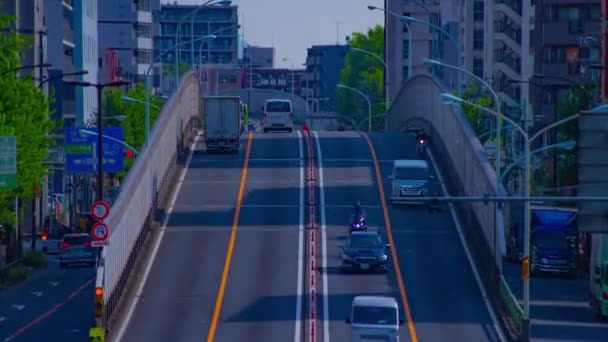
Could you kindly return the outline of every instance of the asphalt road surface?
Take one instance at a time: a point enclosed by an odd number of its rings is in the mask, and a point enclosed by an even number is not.
[[[249,341],[305,341],[311,332],[307,319],[314,311],[316,341],[348,341],[349,329],[345,322],[353,296],[366,294],[395,296],[401,304],[406,321],[401,330],[401,340],[409,341],[496,341],[496,331],[470,267],[449,211],[432,214],[423,209],[383,207],[372,150],[365,136],[351,132],[321,132],[311,137],[314,159],[307,158],[308,145],[305,133],[255,133],[244,139],[239,154],[207,154],[202,143],[198,144],[177,193],[173,207],[145,283],[117,333],[120,341]],[[370,228],[382,228],[385,238],[393,243],[393,255],[398,262],[388,274],[348,275],[338,272],[340,245],[344,242],[351,205],[358,200],[368,213]],[[413,138],[405,135],[372,135],[369,141],[376,155],[382,180],[387,180],[394,159],[413,158],[415,151]],[[310,230],[304,229],[315,218],[314,286],[310,279]],[[312,160],[315,168],[314,193],[310,194],[306,172]],[[316,290],[315,307],[309,307],[311,286]],[[308,202],[311,195],[315,197],[314,214]]]
[[[326,228],[327,260],[328,308],[328,332],[323,332],[333,341],[346,341],[349,337],[349,327],[343,321],[348,316],[352,298],[357,295],[371,295],[394,296],[404,309],[402,296],[407,297],[407,309],[402,311],[402,316],[406,321],[401,330],[401,341],[498,341],[497,333],[472,272],[449,210],[431,214],[424,208],[390,207],[390,180],[393,159],[415,159],[415,142],[413,137],[401,134],[394,135],[374,134],[370,136],[383,182],[390,226],[390,231],[386,225],[373,157],[367,140],[362,134],[351,132],[318,132],[319,137],[324,185]],[[338,271],[340,260],[340,247],[347,232],[348,216],[354,201],[359,201],[367,213],[369,229],[381,229],[386,241],[390,232],[393,241],[392,251],[398,260],[398,266],[392,259],[392,267],[387,275],[379,274],[361,275],[343,274]],[[409,325],[404,311],[410,311],[411,321]],[[398,278],[400,274],[404,291],[400,291]]]
[[[93,317],[93,293],[95,272],[93,268],[77,268],[59,269],[56,256],[49,256],[50,261],[47,269],[37,272],[30,278],[14,287],[4,290],[0,294],[0,341],[76,341],[87,340]]]

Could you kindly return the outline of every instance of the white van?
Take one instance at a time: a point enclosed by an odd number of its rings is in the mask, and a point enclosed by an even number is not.
[[[291,101],[287,99],[267,99],[262,109],[263,114],[262,117],[262,125],[265,133],[271,130],[287,130],[292,133],[293,127],[293,107]]]
[[[399,326],[403,324],[403,320],[399,319],[399,313],[397,301],[393,297],[373,296],[356,296],[352,302],[352,307],[351,316],[346,318],[346,323],[351,324],[351,342],[362,342],[375,340],[380,341],[395,342],[399,342]]]

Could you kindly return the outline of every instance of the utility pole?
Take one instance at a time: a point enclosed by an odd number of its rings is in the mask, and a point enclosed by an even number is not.
[[[602,30],[601,35],[602,35],[601,42],[601,49],[602,53],[601,58],[601,63],[602,67],[601,74],[601,90],[600,97],[602,102],[607,99],[608,93],[608,69],[607,71],[608,63],[608,25],[607,21],[608,15],[608,0],[601,0],[601,11],[602,15],[601,18],[602,22],[601,29]]]

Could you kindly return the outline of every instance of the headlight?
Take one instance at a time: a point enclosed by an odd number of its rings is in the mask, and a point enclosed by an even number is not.
[[[387,259],[387,255],[385,254],[381,255],[377,258],[382,261],[388,260]]]

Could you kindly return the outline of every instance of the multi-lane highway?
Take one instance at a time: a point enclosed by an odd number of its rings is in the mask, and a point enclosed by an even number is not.
[[[237,155],[209,155],[201,142],[197,144],[177,187],[167,220],[140,286],[116,332],[117,340],[126,341],[258,341],[305,341],[311,333],[311,316],[314,320],[316,341],[348,341],[349,328],[343,321],[349,313],[351,299],[357,294],[393,295],[401,304],[405,322],[401,330],[401,340],[406,341],[499,341],[495,326],[474,276],[449,210],[432,214],[423,209],[390,207],[387,203],[388,179],[393,159],[413,158],[415,151],[413,138],[402,135],[364,135],[352,132],[312,132],[309,140],[303,132],[249,134]],[[338,272],[340,245],[344,243],[351,205],[358,200],[367,212],[370,228],[382,230],[385,237],[392,245],[392,267],[388,274],[350,275]]]

